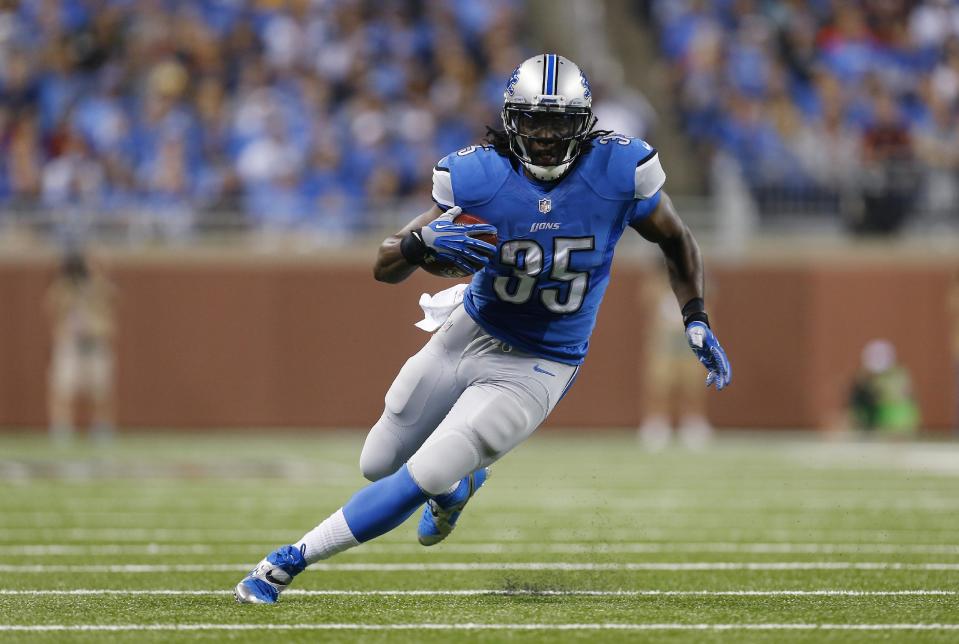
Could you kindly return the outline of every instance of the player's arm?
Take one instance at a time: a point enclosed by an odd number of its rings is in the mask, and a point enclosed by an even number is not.
[[[374,269],[374,278],[378,281],[389,283],[398,283],[404,280],[418,268],[418,264],[412,264],[404,257],[401,248],[404,239],[413,231],[428,225],[438,217],[443,214],[443,210],[434,205],[427,211],[416,217],[407,224],[401,230],[385,239],[380,245]]]
[[[662,190],[657,207],[647,216],[632,223],[632,227],[643,237],[659,246],[664,256],[672,289],[681,307],[688,340],[691,348],[708,371],[706,385],[716,384],[717,389],[723,389],[731,380],[731,369],[724,351],[710,328],[704,302],[704,273],[702,257],[699,247],[691,232],[679,216],[669,196]]]
[[[657,208],[648,216],[631,225],[645,239],[658,245],[663,253],[668,271],[670,284],[680,306],[684,307],[693,300],[704,300],[704,271],[701,253],[697,243],[690,230],[681,219],[668,195],[662,190]]]

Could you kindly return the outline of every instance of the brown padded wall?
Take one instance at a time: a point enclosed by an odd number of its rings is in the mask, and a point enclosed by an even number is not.
[[[419,318],[418,294],[447,286],[442,280],[419,274],[401,285],[377,284],[364,264],[225,260],[144,262],[130,259],[111,263],[110,276],[118,288],[118,413],[121,426],[195,428],[254,426],[367,427],[381,414],[384,391],[401,365],[429,337],[411,325]],[[951,267],[892,268],[878,262],[854,267],[782,266],[766,263],[711,266],[709,307],[714,324],[734,366],[734,386],[721,394],[709,393],[710,415],[717,425],[727,427],[786,428],[823,427],[835,419],[863,344],[875,336],[892,339],[915,378],[926,426],[945,428],[953,422],[955,388],[948,350],[946,295]],[[639,286],[654,275],[636,264],[617,263],[599,318],[591,352],[576,384],[548,422],[555,427],[635,427],[640,420],[642,339],[647,323]],[[45,422],[45,388],[50,339],[41,299],[52,272],[49,263],[7,261],[0,265],[0,426],[42,426]]]
[[[49,328],[43,301],[45,290],[52,273],[46,265],[33,263],[0,264],[0,425],[37,425],[45,423],[47,364],[49,357]]]
[[[853,376],[861,347],[872,338],[887,338],[894,340],[900,361],[911,373],[925,424],[937,427],[948,427],[954,422],[956,383],[950,352],[951,326],[959,321],[951,321],[947,300],[950,272],[928,267],[901,267],[896,270],[879,272],[856,268],[814,270],[813,310],[809,318],[812,328],[811,336],[817,339],[818,350],[810,367],[817,379],[809,385],[818,405],[826,409],[840,407],[845,384]]]

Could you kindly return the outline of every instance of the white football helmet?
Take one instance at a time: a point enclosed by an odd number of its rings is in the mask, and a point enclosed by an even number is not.
[[[506,85],[502,118],[512,152],[533,177],[546,181],[558,180],[567,172],[581,150],[582,143],[595,125],[596,119],[591,110],[592,95],[588,80],[578,66],[567,58],[554,54],[542,54],[528,59],[514,70]]]

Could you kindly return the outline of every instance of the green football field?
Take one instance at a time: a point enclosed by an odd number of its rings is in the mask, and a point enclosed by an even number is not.
[[[362,434],[278,435],[268,433],[226,437],[173,435],[125,438],[102,450],[83,444],[55,450],[39,437],[0,437],[0,641],[32,642],[325,641],[694,642],[959,641],[959,444],[847,444],[789,440],[725,439],[698,453],[676,448],[657,454],[644,453],[628,435],[542,433],[494,467],[492,478],[471,503],[451,539],[429,550],[416,544],[414,518],[389,535],[306,570],[276,606],[239,606],[233,600],[231,587],[271,548],[294,541],[341,504],[362,482],[357,466]]]

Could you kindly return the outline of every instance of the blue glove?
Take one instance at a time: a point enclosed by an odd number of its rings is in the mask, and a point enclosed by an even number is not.
[[[423,243],[430,254],[443,261],[450,262],[468,274],[474,273],[487,264],[496,252],[496,247],[486,242],[472,237],[472,235],[491,233],[496,235],[497,229],[489,224],[457,224],[452,221],[463,211],[459,206],[454,206],[428,225],[421,228],[419,232]]]
[[[686,334],[689,345],[701,363],[709,372],[706,378],[706,387],[714,383],[717,390],[721,390],[731,382],[731,367],[724,350],[710,328],[705,323],[698,321],[693,321],[686,328]]]

